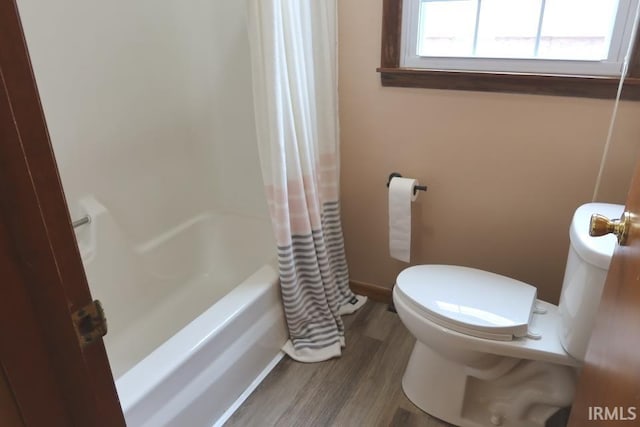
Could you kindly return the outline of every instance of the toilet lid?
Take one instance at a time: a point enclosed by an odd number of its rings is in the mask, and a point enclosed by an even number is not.
[[[477,337],[498,340],[511,340],[515,337],[527,336],[528,325],[536,302],[536,288],[523,282],[485,271],[466,267],[446,265],[420,265],[408,268],[401,272],[397,279],[396,285],[402,296],[415,308],[430,320],[449,329]]]

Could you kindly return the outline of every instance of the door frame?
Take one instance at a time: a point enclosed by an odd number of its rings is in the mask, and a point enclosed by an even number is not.
[[[0,1],[0,275],[0,363],[9,383],[25,425],[121,426],[125,424],[103,342],[99,340],[91,345],[81,348],[70,314],[92,301],[55,160],[15,0]]]

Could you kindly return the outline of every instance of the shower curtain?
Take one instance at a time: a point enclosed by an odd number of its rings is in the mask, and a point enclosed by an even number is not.
[[[341,315],[353,312],[366,302],[366,298],[352,293],[348,285],[348,273],[340,217],[339,188],[339,139],[337,107],[336,0],[250,0],[249,24],[256,123],[261,163],[269,209],[277,241],[281,291],[290,338],[283,349],[293,359],[304,362],[320,361],[339,356],[344,345],[344,328]]]

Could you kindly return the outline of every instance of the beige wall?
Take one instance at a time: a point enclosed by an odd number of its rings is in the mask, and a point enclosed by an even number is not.
[[[413,206],[412,264],[427,263],[461,264],[504,274],[538,286],[540,298],[558,302],[568,244],[568,226],[575,207],[591,200],[613,105],[613,101],[573,98],[381,87],[376,68],[379,64],[382,1],[360,0],[339,1],[340,99],[343,222],[351,279],[391,287],[397,275],[407,264],[390,259],[388,249],[386,178],[392,170],[416,178],[430,187]],[[640,108],[640,103],[621,104],[612,146],[598,199],[607,202],[624,202],[640,138]]]

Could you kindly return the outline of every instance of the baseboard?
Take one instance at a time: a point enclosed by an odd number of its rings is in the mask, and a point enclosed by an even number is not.
[[[381,302],[388,304],[392,304],[392,289],[384,286],[351,280],[349,283],[352,291],[357,294],[366,296],[371,299],[376,301]]]

